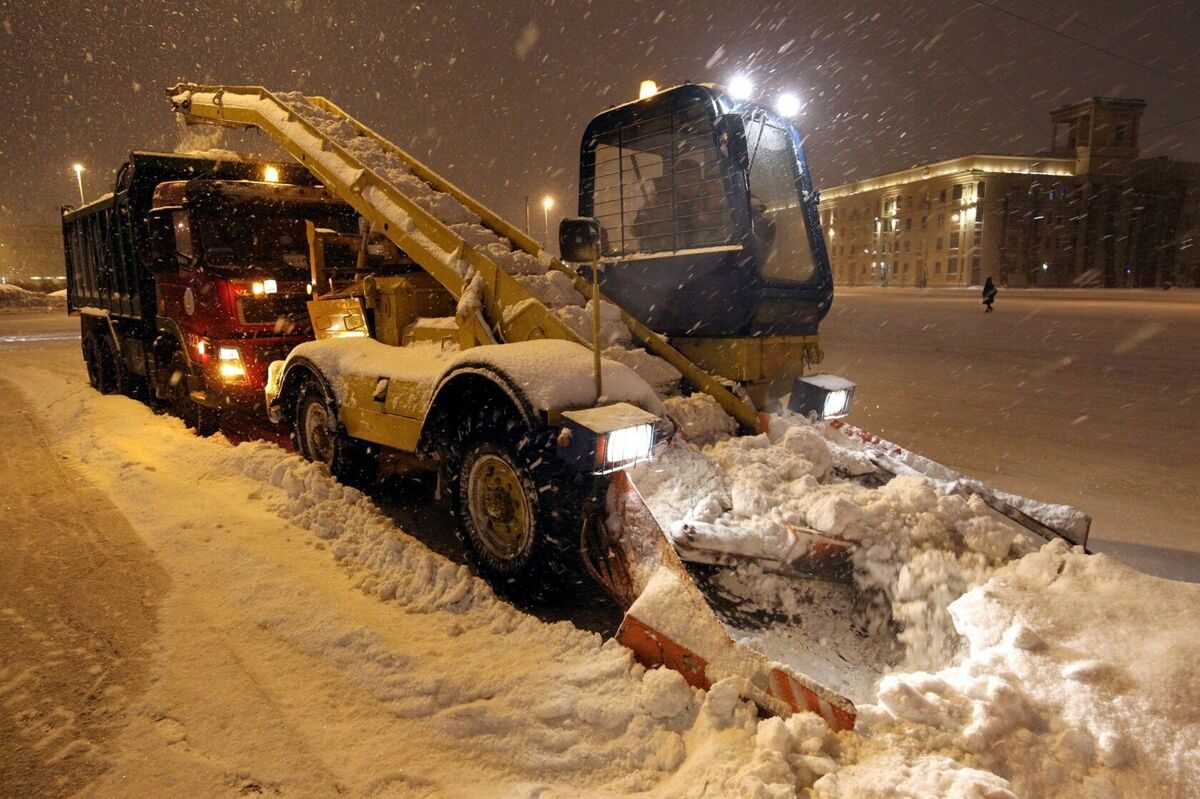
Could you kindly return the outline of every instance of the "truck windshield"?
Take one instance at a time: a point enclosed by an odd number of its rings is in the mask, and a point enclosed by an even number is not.
[[[252,268],[282,278],[300,278],[308,273],[308,249],[305,221],[310,220],[319,227],[350,231],[345,215],[315,204],[310,209],[295,205],[266,204],[254,206],[240,204],[235,208],[216,210],[202,210],[193,216],[205,264],[216,269]]]
[[[808,234],[805,211],[798,189],[798,164],[789,130],[775,125],[760,113],[746,121],[747,145],[752,159],[749,173],[752,231],[762,277],[767,281],[779,283],[807,283],[815,277],[816,269]]]

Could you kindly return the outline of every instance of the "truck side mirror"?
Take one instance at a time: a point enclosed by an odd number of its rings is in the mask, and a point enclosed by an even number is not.
[[[749,149],[747,144],[744,120],[739,114],[724,114],[722,117],[724,121],[728,154],[731,160],[741,172],[749,171],[750,163]]]
[[[562,219],[559,228],[559,245],[562,259],[568,262],[579,263],[593,263],[601,258],[601,226],[599,220],[591,217],[572,217]]]

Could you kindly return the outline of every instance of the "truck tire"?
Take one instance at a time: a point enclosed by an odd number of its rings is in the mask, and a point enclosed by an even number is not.
[[[101,382],[101,368],[100,357],[95,338],[85,324],[81,333],[81,349],[89,383],[95,390],[100,390]]]
[[[168,400],[171,413],[181,419],[188,428],[194,429],[200,437],[209,437],[220,430],[220,415],[218,410],[200,405],[192,399],[188,380],[189,372],[186,358],[182,351],[176,350],[171,357],[167,391]]]
[[[535,433],[513,414],[498,410],[486,411],[461,428],[457,443],[443,460],[443,480],[448,486],[459,538],[476,570],[501,593],[540,601],[562,593],[572,580],[580,580],[579,537],[585,509],[597,486],[595,477],[577,472],[556,458],[550,432]]]
[[[116,347],[110,336],[104,336],[95,344],[98,356],[97,389],[101,394],[116,394],[123,393],[122,388],[120,360]]]
[[[347,485],[363,488],[373,483],[378,472],[378,459],[368,444],[349,437],[341,430],[336,405],[318,380],[312,377],[304,382],[297,393],[291,422],[294,443],[298,452],[308,460],[325,464],[333,475]]]

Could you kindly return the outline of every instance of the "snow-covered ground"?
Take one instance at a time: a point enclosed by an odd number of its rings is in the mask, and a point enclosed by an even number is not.
[[[759,720],[728,683],[693,692],[672,672],[645,672],[618,646],[568,624],[543,622],[502,602],[460,565],[431,551],[359,494],[272,444],[198,440],[177,423],[125,398],[98,396],[87,387],[69,319],[22,316],[0,321],[0,428],[8,443],[3,544],[10,557],[0,569],[0,641],[28,642],[0,666],[1,767],[20,762],[31,785],[60,785],[85,796],[279,794],[425,797],[495,796],[1002,797],[1191,796],[1200,784],[1200,682],[1192,667],[1200,653],[1200,587],[1147,577],[1110,560],[1051,545],[1008,566],[992,564],[978,586],[948,608],[966,646],[953,662],[885,676],[874,702],[861,705],[856,731],[833,736],[816,716]],[[85,529],[95,569],[56,571],[47,532]],[[65,604],[69,594],[83,616],[94,606],[99,634],[76,641],[39,609]],[[896,493],[920,532],[952,509],[927,504],[916,486]],[[113,598],[141,596],[141,611]],[[49,680],[66,670],[75,680]]]
[[[11,284],[0,284],[0,313],[9,312],[32,308],[64,308],[66,300],[65,290],[56,291],[48,294],[30,291]]]

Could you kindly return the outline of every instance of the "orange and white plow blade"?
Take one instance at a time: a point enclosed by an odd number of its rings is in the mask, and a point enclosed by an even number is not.
[[[721,679],[732,677],[742,680],[742,695],[768,712],[784,716],[801,711],[817,712],[835,730],[853,729],[857,712],[850,700],[758,652],[733,640],[702,594],[627,475],[619,472],[612,480],[607,498],[606,539],[596,565],[600,577],[627,610],[616,637],[647,667],[666,666],[680,672],[691,685],[706,689]]]

